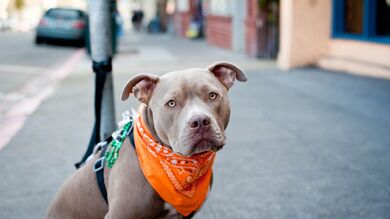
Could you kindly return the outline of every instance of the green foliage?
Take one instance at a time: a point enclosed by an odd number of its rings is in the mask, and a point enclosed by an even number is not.
[[[278,0],[258,0],[258,5],[260,10],[267,10],[271,2],[272,3],[277,3],[280,1]]]
[[[267,5],[269,1],[270,0],[258,0],[259,9],[262,10],[266,9]]]
[[[14,5],[17,10],[19,10],[23,9],[25,5],[25,1],[23,0],[15,0]]]
[[[277,19],[278,19],[276,14],[277,12],[274,7],[271,6],[277,4],[278,5],[279,4],[279,0],[258,0],[258,3],[259,11],[264,12],[262,13],[266,14],[266,19],[269,23],[273,24],[277,23]]]

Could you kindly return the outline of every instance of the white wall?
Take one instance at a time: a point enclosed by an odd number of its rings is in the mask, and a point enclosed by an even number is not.
[[[214,15],[227,16],[231,16],[233,12],[233,1],[238,1],[236,0],[210,0],[210,14]],[[244,0],[237,0],[240,1],[246,1]]]

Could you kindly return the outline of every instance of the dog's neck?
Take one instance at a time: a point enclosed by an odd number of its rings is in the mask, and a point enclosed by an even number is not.
[[[154,127],[153,115],[152,111],[148,106],[144,105],[144,107],[143,105],[140,113],[146,126],[151,134],[159,143],[168,147],[172,149],[170,145],[166,142],[162,141],[159,137]]]

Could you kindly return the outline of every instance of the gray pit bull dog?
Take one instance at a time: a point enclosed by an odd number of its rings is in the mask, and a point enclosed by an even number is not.
[[[247,80],[245,74],[236,66],[227,62],[216,62],[207,69],[196,68],[172,72],[159,76],[148,74],[139,74],[128,81],[122,92],[122,101],[126,100],[132,94],[142,103],[139,113],[141,114],[145,124],[150,132],[157,141],[169,148],[175,153],[188,157],[210,151],[217,151],[225,145],[225,130],[229,122],[230,108],[227,94],[236,79],[243,82]],[[113,168],[104,168],[104,175],[108,198],[108,205],[101,195],[97,183],[93,165],[99,156],[99,151],[95,154],[93,159],[76,171],[65,181],[49,207],[47,218],[53,219],[70,218],[81,219],[111,218],[118,219],[125,218],[129,219],[154,218],[185,218],[168,203],[159,196],[145,177],[141,168],[136,151],[127,137],[122,146],[120,155]]]

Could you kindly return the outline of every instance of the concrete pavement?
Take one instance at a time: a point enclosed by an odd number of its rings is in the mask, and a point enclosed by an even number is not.
[[[147,36],[133,35],[122,40],[120,52],[114,61],[114,79],[118,118],[121,111],[137,106],[137,101],[119,102],[119,94],[124,83],[136,73],[146,72],[158,74],[177,69],[191,67],[205,67],[215,60],[229,60],[241,66],[248,75],[248,83],[235,83],[230,93],[232,108],[231,121],[228,130],[228,145],[218,154],[215,169],[215,185],[204,207],[197,218],[390,218],[390,135],[390,81],[355,76],[324,71],[312,68],[299,69],[286,73],[277,69],[273,62],[248,59],[243,55],[211,47],[201,41],[188,41],[164,35]],[[26,122],[24,127],[0,153],[0,172],[3,178],[0,182],[0,218],[42,218],[51,199],[64,179],[74,170],[73,163],[81,157],[87,145],[93,122],[93,78],[89,61],[86,57],[72,74],[65,79],[55,94],[44,102]]]

